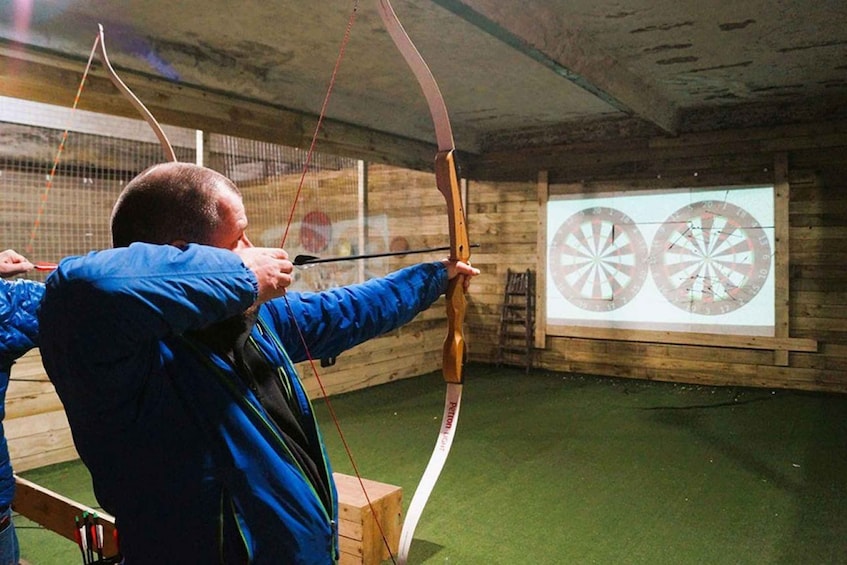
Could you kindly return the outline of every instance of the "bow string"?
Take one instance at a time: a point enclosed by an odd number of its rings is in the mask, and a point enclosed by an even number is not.
[[[362,476],[319,373],[316,363],[311,353],[306,339],[293,313],[288,297],[284,294],[285,305],[304,348],[308,363],[317,383],[330,416],[363,494],[371,514],[376,518],[375,522],[384,546],[393,564],[397,562],[377,511],[364,484]],[[359,1],[354,0],[352,9],[345,30],[328,84],[307,153],[281,242],[279,247],[284,247],[290,230],[305,182],[306,176],[310,169],[317,143],[327,111],[340,66],[350,39],[352,28],[357,16]]]

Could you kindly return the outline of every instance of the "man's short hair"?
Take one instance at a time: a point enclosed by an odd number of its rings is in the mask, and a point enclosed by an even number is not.
[[[130,181],[120,195],[112,211],[111,222],[112,243],[114,247],[124,247],[136,242],[167,244],[180,240],[190,243],[208,243],[221,220],[217,203],[222,190],[231,190],[240,195],[234,183],[224,176],[210,169],[187,163],[164,163],[148,168]]]

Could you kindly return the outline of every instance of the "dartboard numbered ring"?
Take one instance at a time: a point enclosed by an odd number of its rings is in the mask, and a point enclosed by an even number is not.
[[[764,286],[770,272],[772,255],[770,243],[767,234],[753,215],[741,207],[724,201],[708,200],[690,204],[678,210],[667,219],[657,231],[651,246],[650,262],[653,279],[662,295],[673,305],[685,311],[706,315],[721,315],[739,309],[755,297]]]
[[[548,263],[551,277],[562,296],[577,307],[591,311],[611,311],[622,307],[638,294],[646,278],[648,270],[648,248],[643,236],[632,219],[619,210],[607,207],[592,207],[573,214],[559,227],[550,244]]]

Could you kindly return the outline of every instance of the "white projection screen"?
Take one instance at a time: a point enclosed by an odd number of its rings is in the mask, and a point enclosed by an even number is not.
[[[762,336],[773,336],[775,315],[774,266],[774,186],[701,189],[678,189],[643,192],[624,192],[550,197],[547,208],[546,314],[548,333],[557,334],[556,328],[578,326]]]

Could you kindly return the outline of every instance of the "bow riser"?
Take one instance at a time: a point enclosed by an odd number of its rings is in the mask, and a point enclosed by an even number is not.
[[[466,346],[463,334],[463,322],[467,304],[461,275],[451,280],[446,293],[446,298],[448,317],[448,333],[443,345],[443,359],[442,370],[445,383],[463,384],[462,368],[464,363]]]
[[[435,157],[435,174],[437,187],[444,197],[446,202],[449,220],[449,238],[451,250],[450,260],[467,261],[470,257],[470,246],[465,221],[466,217],[461,197],[454,150],[440,151]]]
[[[449,222],[450,260],[468,262],[470,258],[470,247],[456,166],[454,157],[455,151],[439,151],[435,160],[435,174],[437,187],[444,197],[447,205]],[[458,276],[450,280],[446,294],[448,330],[443,347],[443,376],[446,383],[463,384],[462,370],[465,354],[465,342],[463,334],[463,327],[467,303],[464,290],[464,276]]]

